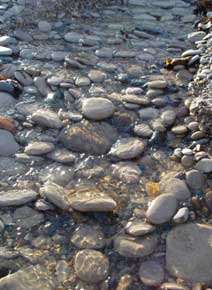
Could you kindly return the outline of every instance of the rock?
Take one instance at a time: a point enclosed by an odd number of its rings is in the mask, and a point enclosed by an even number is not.
[[[200,160],[195,166],[196,169],[204,173],[211,173],[212,171],[212,159],[206,158],[204,158]]]
[[[149,89],[165,89],[168,85],[166,81],[162,80],[154,80],[156,81],[151,81],[147,83]]]
[[[105,193],[97,191],[91,190],[92,191],[87,190],[85,191],[78,191],[72,195],[70,196],[69,201],[72,208],[78,211],[85,212],[108,212],[112,211],[116,208],[117,204],[115,200],[111,197]]]
[[[44,217],[43,213],[38,212],[27,206],[22,206],[24,207],[20,207],[14,211],[14,219],[17,225],[18,226],[22,228],[29,229],[35,226],[40,224],[40,223],[44,222]]]
[[[3,56],[8,56],[12,55],[12,49],[7,47],[1,46],[0,47],[0,55]]]
[[[189,224],[177,226],[171,230],[167,237],[166,260],[166,267],[170,274],[178,278],[194,282],[211,283],[212,281],[212,246],[211,242],[212,236],[212,227],[210,226],[194,223],[189,223]]]
[[[33,81],[34,81],[34,84],[35,86],[43,97],[46,97],[47,96],[49,91],[50,91],[50,88],[48,86],[44,77],[35,77]],[[42,117],[42,112],[40,114]]]
[[[67,148],[76,152],[89,154],[96,155],[101,155],[107,153],[111,147],[117,136],[116,130],[108,124],[103,122],[99,123],[93,123],[86,121],[79,122],[81,123],[71,125],[70,127],[63,130],[60,136],[60,140],[63,144]]]
[[[61,260],[57,262],[56,269],[56,273],[58,282],[62,284],[69,279],[69,278],[71,274],[71,268],[69,264],[69,262],[68,264],[65,260]]]
[[[45,21],[39,21],[38,26],[38,27],[41,32],[47,33],[45,32],[50,32],[51,30],[51,24],[49,22]]]
[[[212,191],[208,191],[210,192],[207,192],[204,199],[207,207],[211,213],[212,211]]]
[[[191,170],[187,172],[186,173],[186,181],[188,185],[191,189],[201,189],[199,190],[203,189],[203,188],[205,184],[205,178],[203,173],[197,170]]]
[[[69,42],[74,43],[79,43],[80,39],[84,38],[83,37],[83,35],[78,33],[72,32],[68,32],[70,33],[66,33],[64,36],[64,39]]]
[[[153,232],[154,230],[155,232],[155,227],[152,225],[146,223],[139,220],[132,220],[134,221],[129,221],[125,227],[125,230],[128,234],[136,237],[137,236],[142,236]]]
[[[148,260],[150,261],[143,262],[140,267],[139,272],[139,277],[140,279],[145,285],[150,286],[155,286],[159,285],[163,282],[165,274],[163,267],[157,262],[152,260]]]
[[[120,235],[115,238],[114,243],[114,249],[122,256],[132,258],[140,258],[145,257],[153,253],[157,245],[157,238],[155,235],[145,236],[141,238],[136,238],[131,236],[125,235]]]
[[[194,160],[193,156],[184,155],[181,160],[182,165],[186,168],[190,167],[194,164]]]
[[[31,119],[36,123],[41,126],[58,129],[60,129],[63,125],[58,116],[55,112],[49,110],[41,109],[32,114],[32,115]]]
[[[0,92],[0,112],[3,108],[3,112],[4,111],[10,107],[14,105],[15,105],[15,100],[12,95],[11,95],[8,93],[4,92]]]
[[[85,117],[92,120],[100,120],[108,118],[113,115],[114,111],[115,111],[115,107],[111,101],[105,98],[99,97],[95,98],[95,97],[91,98],[88,98],[83,100],[82,103],[82,113],[84,116]]]
[[[142,137],[147,138],[152,136],[153,132],[153,131],[148,124],[138,124],[136,125],[135,125],[134,129],[134,133],[140,137]]]
[[[161,116],[161,118],[163,122],[164,125],[166,126],[170,126],[174,123],[176,118],[176,114],[175,111],[171,110],[167,110],[163,112]]]
[[[57,185],[59,184],[51,183],[47,183],[42,187],[40,189],[40,194],[43,198],[48,200],[51,203],[57,207],[63,210],[68,210],[70,206],[68,198],[66,193],[62,186]]]
[[[19,150],[19,146],[17,142],[15,140],[13,136],[9,131],[3,130],[0,129],[0,156],[4,156],[4,157],[13,155]]]
[[[2,191],[0,193],[0,206],[2,207],[13,206],[17,206],[32,202],[33,201],[38,197],[38,195],[35,191],[26,189],[22,190],[18,190]]]
[[[75,81],[75,85],[79,87],[89,86],[90,84],[90,79],[86,77],[77,77]]]
[[[112,175],[117,178],[127,183],[132,183],[139,182],[141,174],[141,170],[140,169],[136,164],[129,162],[119,162],[117,163],[112,165]]]
[[[173,221],[176,223],[183,223],[187,221],[189,216],[189,209],[186,207],[182,207],[184,208],[180,208],[177,212],[173,218]]]
[[[53,143],[45,142],[34,142],[29,144],[25,147],[25,151],[24,152],[29,155],[41,155],[46,154],[54,150],[55,147]]]
[[[178,135],[182,135],[186,134],[188,130],[186,126],[182,125],[180,125],[172,127],[171,131],[175,134]]]
[[[176,198],[172,195],[168,194],[162,194],[154,199],[150,205],[146,213],[146,218],[147,216],[148,221],[154,224],[161,224],[170,221],[177,209],[177,202]]]
[[[3,36],[1,36],[0,39],[0,46],[8,45],[8,44],[12,43],[14,39],[12,37],[5,35]]]
[[[40,200],[37,200],[35,204],[35,208],[40,211],[45,211],[54,210],[55,208],[53,205],[42,199],[38,199]]]
[[[26,168],[24,164],[21,163],[16,161],[14,158],[4,157],[0,157],[0,178],[9,178],[9,177],[17,175],[21,175],[25,173],[26,172]]]
[[[106,76],[106,74],[104,72],[96,70],[91,70],[88,75],[88,76],[92,82],[99,83],[103,82],[105,80]]]
[[[205,32],[201,31],[194,31],[196,32],[189,33],[188,36],[188,40],[194,43],[194,42],[202,40],[202,38],[206,35]]]
[[[156,119],[159,115],[159,111],[157,109],[151,108],[147,108],[139,110],[139,115],[141,119],[146,120]]]
[[[0,279],[0,290],[42,290],[54,290],[55,288],[55,282],[49,273],[48,274],[46,268],[39,265],[34,265],[36,266],[30,266],[16,272],[6,276]]]
[[[164,283],[163,285],[162,283],[161,289],[166,290],[189,290],[189,288],[179,284],[173,283]]]
[[[85,225],[81,225],[75,230],[71,238],[71,242],[77,247],[81,249],[100,249],[104,247],[105,245],[105,239],[103,234],[100,228],[93,226]]]
[[[47,157],[57,162],[63,163],[64,164],[68,164],[73,163],[76,159],[77,158],[76,154],[75,154],[68,150],[64,148],[60,149],[58,148],[48,154]]]
[[[75,257],[74,264],[74,269],[77,276],[82,280],[88,283],[98,283],[106,279],[109,273],[109,261],[107,257],[100,252],[94,250],[86,249],[78,252]]]
[[[160,190],[162,193],[166,193],[174,196],[177,200],[182,201],[186,200],[186,199],[190,198],[191,194],[191,193],[186,184],[185,181],[182,180],[177,178],[168,178],[166,181],[165,178],[161,180],[160,185]]]
[[[131,137],[132,138],[123,138],[117,141],[112,147],[109,153],[110,154],[115,157],[117,157],[124,160],[131,159],[138,157],[142,154],[145,148],[145,143],[141,140],[140,139]]]

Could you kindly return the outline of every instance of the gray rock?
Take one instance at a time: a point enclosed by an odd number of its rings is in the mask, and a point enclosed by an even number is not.
[[[38,26],[38,27],[41,32],[47,33],[45,32],[50,32],[51,30],[51,24],[49,22],[45,21],[39,21]]]
[[[153,108],[146,108],[139,110],[139,115],[142,120],[147,120],[156,119],[159,115],[159,111],[157,109]]]
[[[140,258],[145,257],[153,253],[157,245],[157,237],[154,235],[147,236],[140,238],[136,238],[131,236],[125,235],[121,235],[117,237],[116,237],[114,241],[114,248],[121,256],[133,258]]]
[[[41,126],[58,129],[60,129],[63,125],[61,121],[56,113],[52,111],[43,109],[41,109],[32,114],[32,115],[31,119],[36,123]]]
[[[105,98],[99,97],[95,98],[95,97],[91,98],[88,98],[83,100],[82,103],[82,113],[84,116],[85,117],[92,120],[100,120],[105,119],[113,115],[114,111],[115,111],[115,107],[111,101]]]
[[[182,135],[186,134],[188,130],[186,126],[182,125],[180,125],[172,127],[171,131],[175,134],[178,135]]]
[[[38,200],[37,200],[35,204],[35,208],[40,211],[44,211],[44,212],[46,211],[53,210],[56,208],[51,204],[46,201],[47,200],[40,199]]]
[[[69,264],[69,262],[68,264],[65,260],[61,260],[57,262],[56,269],[56,273],[58,282],[63,284],[66,280],[67,281],[71,274],[71,268]]]
[[[149,125],[147,124],[138,124],[136,125],[135,125],[134,129],[134,133],[140,137],[142,137],[147,138],[152,136],[153,132]]]
[[[112,127],[108,124],[103,122],[99,123],[93,123],[86,121],[81,122],[70,126],[70,127],[63,130],[60,136],[60,140],[65,147],[76,152],[89,154],[96,155],[101,155],[107,153],[115,140],[117,136],[116,129]]]
[[[93,250],[86,249],[81,251],[80,251],[76,254],[74,262],[74,269],[77,276],[82,280],[88,283],[98,283],[106,279],[109,273],[109,261],[107,257],[100,252]]]
[[[188,36],[188,40],[194,43],[194,42],[202,40],[205,35],[206,35],[205,32],[201,31],[194,31],[196,32],[189,33]]]
[[[79,43],[80,39],[83,39],[83,35],[75,32],[69,32],[65,34],[64,37],[65,40],[72,43]]]
[[[162,266],[162,265],[155,261],[151,260],[150,260],[142,263],[139,270],[139,276],[140,280],[145,284],[143,285],[151,286],[155,286],[159,285],[163,282],[165,274],[165,272]]]
[[[50,88],[48,86],[44,77],[35,77],[33,81],[34,81],[34,84],[35,86],[38,90],[42,96],[46,97],[48,94],[50,90]]]
[[[8,45],[9,44],[13,42],[13,38],[9,37],[11,36],[3,35],[5,36],[1,36],[0,39],[0,46]]]
[[[13,136],[9,131],[3,130],[0,129],[0,156],[4,156],[4,157],[13,155],[19,150],[19,146],[17,142],[15,140]]]
[[[177,202],[176,198],[172,195],[168,194],[162,194],[154,199],[150,205],[146,213],[146,218],[147,216],[148,221],[154,224],[161,224],[170,221],[177,209]]]
[[[205,178],[203,173],[197,170],[191,170],[187,172],[186,173],[186,181],[188,185],[191,189],[203,189],[203,188],[205,184]]]
[[[142,236],[153,232],[154,230],[155,232],[155,228],[154,226],[141,221],[142,220],[133,220],[128,222],[125,227],[125,231],[130,235],[135,236]]]
[[[168,178],[166,181],[165,178],[161,180],[160,185],[160,190],[162,193],[166,193],[172,195],[178,200],[183,201],[191,197],[191,193],[186,184],[184,180],[181,180],[177,178]]]
[[[173,283],[165,283],[161,285],[161,289],[166,290],[191,290],[187,287],[179,284]]]
[[[72,163],[76,160],[77,156],[76,154],[64,148],[60,149],[58,148],[48,154],[47,157],[57,162],[59,162],[64,164],[68,164]]]
[[[211,173],[212,171],[212,159],[206,158],[204,158],[200,160],[195,166],[196,169],[204,173]]]
[[[0,92],[0,112],[3,108],[3,112],[4,111],[15,104],[15,99],[8,93],[4,92]]]
[[[138,157],[142,154],[145,148],[145,143],[141,140],[137,138],[131,138],[133,137],[129,138],[123,138],[117,141],[112,147],[109,153],[110,154],[115,157],[117,157],[124,160],[131,159]]]
[[[75,85],[79,87],[89,86],[91,82],[89,78],[85,77],[77,77],[75,81]]]
[[[0,55],[3,56],[8,56],[12,55],[12,49],[7,47],[1,46],[0,47]]]
[[[153,80],[155,81],[151,81],[147,83],[149,89],[165,89],[168,85],[166,81],[164,80]]]
[[[182,207],[184,208],[180,208],[177,212],[173,218],[173,221],[176,223],[183,223],[187,221],[189,216],[189,209],[186,207]]]
[[[88,75],[88,76],[92,82],[99,83],[103,82],[105,80],[106,76],[106,74],[104,72],[96,70],[91,70]]]
[[[46,154],[54,150],[55,147],[53,143],[45,142],[34,142],[29,144],[25,147],[25,151],[24,152],[29,155],[41,155]]]
[[[4,157],[0,157],[0,177],[3,178],[8,178],[12,176],[24,174],[26,170],[26,169],[25,165],[21,163],[16,161],[14,158]]]
[[[32,208],[27,206],[23,206],[15,210],[14,215],[14,220],[17,226],[21,227],[22,228],[29,229],[35,226],[40,224],[40,223],[44,222],[44,217],[43,213],[41,213],[32,209]]]
[[[32,202],[33,201],[38,197],[38,195],[35,191],[26,189],[24,190],[12,190],[4,192],[2,190],[0,193],[0,205],[1,207],[8,206],[17,206]]]
[[[168,111],[164,111],[161,116],[161,118],[165,126],[169,126],[173,124],[174,123],[176,118],[176,114],[175,111],[171,110],[166,110]]]
[[[104,247],[106,242],[103,234],[100,228],[93,226],[85,225],[81,225],[75,230],[71,238],[71,242],[77,247],[81,249],[100,249]]]
[[[211,283],[212,281],[212,242],[211,244],[212,236],[212,227],[210,226],[193,223],[189,223],[191,224],[182,225],[175,227],[168,235],[167,239],[166,260],[166,267],[170,274],[178,278],[194,282]]]
[[[141,170],[140,169],[135,163],[131,162],[119,162],[117,163],[112,165],[112,175],[117,178],[127,183],[132,183],[139,182],[141,174]]]

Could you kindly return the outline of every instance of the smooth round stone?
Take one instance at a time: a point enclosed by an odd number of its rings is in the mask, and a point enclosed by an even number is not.
[[[83,35],[78,33],[72,32],[68,32],[70,33],[67,33],[64,35],[64,39],[68,42],[75,43],[79,43],[80,39],[83,39]]]
[[[212,191],[208,191],[210,192],[207,192],[204,199],[208,209],[209,209],[210,212],[212,212]]]
[[[150,205],[146,213],[146,218],[147,216],[148,221],[154,224],[161,224],[170,221],[177,209],[177,200],[173,195],[167,194],[162,194],[154,199]]]
[[[135,236],[142,236],[153,232],[154,230],[155,232],[155,228],[154,226],[138,220],[133,220],[135,221],[129,221],[125,227],[125,231],[130,235]]]
[[[1,46],[0,47],[0,55],[3,56],[8,56],[12,55],[12,49],[7,47]]]
[[[182,125],[180,125],[172,127],[171,131],[175,134],[178,135],[182,135],[186,134],[188,130],[186,126]]]
[[[128,235],[121,235],[117,237],[116,237],[114,241],[114,248],[120,255],[124,257],[135,258],[140,258],[145,257],[153,253],[157,245],[157,239],[156,235],[150,235],[139,238],[130,236]]]
[[[61,121],[56,113],[52,111],[43,109],[40,109],[33,113],[31,118],[33,122],[34,122],[41,126],[46,127],[58,129],[60,129],[63,125]]]
[[[100,249],[104,247],[105,245],[105,239],[103,234],[101,230],[97,227],[86,225],[81,225],[75,230],[71,238],[71,242],[77,247],[81,249]]]
[[[79,251],[76,255],[74,261],[74,269],[77,276],[82,280],[88,283],[98,283],[106,279],[109,273],[109,261],[107,257],[100,252],[94,250],[86,249],[85,250]]]
[[[176,118],[176,114],[175,111],[171,110],[166,110],[168,111],[164,111],[161,116],[161,118],[165,126],[170,126],[174,123]]]
[[[187,70],[181,70],[176,74],[176,78],[181,82],[184,84],[186,84],[192,80],[193,79],[193,75]]]
[[[138,87],[128,87],[126,90],[126,94],[129,95],[127,94],[132,95],[130,94],[135,95],[141,95],[143,93],[143,89]]]
[[[192,150],[188,148],[184,148],[182,151],[183,156],[184,155],[188,155],[189,156],[193,155],[193,151]]]
[[[139,277],[140,279],[145,285],[150,286],[156,286],[162,283],[164,279],[165,273],[163,268],[159,263],[155,261],[149,260],[150,261],[143,262],[140,267],[139,272]]]
[[[5,110],[7,109],[15,104],[15,100],[12,95],[11,95],[8,93],[4,92],[0,92],[0,112],[1,110]]]
[[[170,274],[176,277],[193,282],[197,282],[208,283],[212,281],[212,245],[211,241],[212,237],[212,227],[210,226],[194,223],[188,223],[190,224],[181,225],[174,228],[170,231],[167,237],[166,244],[166,268]]]
[[[37,200],[35,204],[35,208],[40,211],[46,211],[53,210],[55,209],[53,205],[52,205],[46,201],[41,199]]]
[[[192,132],[191,139],[193,140],[197,140],[201,139],[205,137],[205,132],[201,131],[197,131],[193,133]]]
[[[38,26],[38,27],[40,31],[45,33],[46,32],[50,32],[51,30],[51,24],[49,22],[45,21],[39,21]]]
[[[95,191],[93,190],[94,191],[89,191],[77,192],[71,196],[70,196],[69,200],[71,207],[75,210],[83,212],[108,212],[112,211],[116,208],[117,204],[115,200],[113,198],[106,194],[102,192]]]
[[[112,176],[118,178],[124,182],[129,183],[134,183],[139,182],[141,174],[141,172],[140,168],[136,164],[129,162],[119,162],[117,163],[112,165]]]
[[[199,129],[199,123],[194,121],[192,123],[191,121],[188,125],[188,128],[192,131],[198,131]]]
[[[206,158],[204,158],[200,160],[195,166],[196,169],[204,173],[208,173],[212,172],[212,159]]]
[[[194,163],[194,160],[193,156],[184,155],[181,160],[181,162],[183,166],[189,168],[187,167],[191,167]]]
[[[149,89],[146,94],[146,97],[151,99],[159,96],[163,94],[165,92],[163,90],[155,89]]]
[[[142,106],[148,105],[150,102],[148,98],[141,96],[130,94],[122,96],[122,100],[125,102],[135,104]]]
[[[37,225],[38,225],[44,221],[44,217],[43,213],[38,212],[27,206],[22,206],[24,207],[20,207],[14,211],[14,219],[17,225],[20,227],[27,229],[29,229]]]
[[[153,132],[153,131],[148,124],[139,124],[135,125],[134,129],[134,133],[140,137],[148,138],[152,136]]]
[[[203,188],[205,184],[205,178],[203,173],[199,171],[194,169],[195,170],[191,170],[187,172],[186,173],[186,181],[190,188],[193,189],[203,189]]]
[[[88,76],[92,82],[99,83],[103,82],[105,80],[106,76],[107,75],[103,72],[96,70],[91,70],[88,75]]]
[[[64,148],[60,149],[58,149],[60,148],[56,149],[48,154],[47,157],[57,162],[59,162],[65,164],[73,163],[76,159],[77,158],[76,154],[75,154],[68,150]]]
[[[5,156],[3,157],[14,155],[19,149],[20,148],[18,144],[15,140],[13,136],[9,131],[3,130],[0,129],[0,156]]]
[[[6,35],[2,36],[0,38],[0,46],[2,46],[10,44],[12,41],[13,43],[13,39],[9,36]]]
[[[156,118],[158,119],[155,119],[150,122],[151,126],[152,129],[157,132],[165,132],[166,130],[166,129],[161,119],[160,118]]]
[[[142,140],[135,138],[124,138],[119,140],[118,140],[112,147],[109,153],[110,154],[115,157],[117,157],[124,160],[131,159],[138,157],[142,154],[145,148],[145,144]]]
[[[157,118],[159,115],[159,111],[157,109],[151,108],[146,108],[139,110],[139,112],[138,112],[141,119],[145,120],[149,120]]]
[[[89,78],[85,77],[77,77],[75,81],[75,85],[79,87],[89,86],[91,82]]]
[[[35,200],[38,196],[38,195],[35,191],[25,189],[27,190],[12,190],[4,192],[0,192],[0,206],[4,207],[5,206],[19,206],[24,204],[29,203]]]
[[[151,81],[147,83],[149,89],[165,89],[168,85],[166,81],[162,80],[154,80],[156,81]]]
[[[180,208],[177,212],[173,218],[173,220],[174,222],[180,224],[178,223],[183,223],[187,221],[189,216],[189,209],[186,207],[182,207],[184,208]]]
[[[25,173],[26,171],[26,166],[23,164],[17,161],[13,158],[7,157],[0,157],[0,177],[3,178],[8,178],[12,176],[19,175],[21,175]]]
[[[100,49],[99,49],[95,51],[95,55],[102,58],[112,58],[113,56],[113,50],[110,48],[102,48]]]
[[[24,152],[29,155],[39,155],[46,154],[54,150],[55,147],[53,143],[43,142],[34,142],[29,144],[25,147],[25,148]]]
[[[115,107],[111,101],[105,98],[99,97],[94,97],[92,98],[84,99],[82,102],[82,114],[87,118],[93,120],[100,120],[108,118],[113,115],[114,111],[115,111]]]
[[[202,40],[205,35],[206,35],[205,32],[201,31],[194,31],[196,32],[189,33],[188,36],[188,40],[194,43],[194,42]]]
[[[160,191],[174,196],[177,200],[182,201],[189,199],[191,195],[191,193],[186,184],[185,181],[177,178],[169,178],[168,180],[164,180],[162,179],[160,183]]]

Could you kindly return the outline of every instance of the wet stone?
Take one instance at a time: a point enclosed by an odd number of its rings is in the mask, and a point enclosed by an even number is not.
[[[38,26],[38,27],[40,31],[45,33],[46,32],[50,32],[51,30],[51,24],[49,22],[45,21],[39,21]]]
[[[110,154],[115,157],[125,160],[128,159],[132,159],[140,156],[143,152],[145,148],[145,143],[141,140],[137,138],[124,138],[119,140],[118,140],[112,147],[109,153]]]
[[[189,290],[189,288],[185,286],[179,284],[173,283],[164,283],[163,285],[162,283],[161,289],[166,290]]]
[[[76,254],[74,262],[74,268],[77,276],[82,280],[88,283],[98,283],[106,279],[109,273],[109,261],[107,257],[100,252],[94,250],[86,249],[81,251],[80,251]]]
[[[139,111],[139,115],[141,119],[145,120],[149,120],[157,118],[159,115],[159,111],[157,109],[151,108],[145,108],[140,110]]]
[[[112,165],[112,175],[117,178],[127,183],[134,183],[139,182],[141,174],[141,170],[140,169],[136,164],[129,162],[119,162],[117,163]]]
[[[99,83],[103,82],[105,80],[106,76],[107,75],[103,72],[96,70],[91,70],[88,75],[88,76],[92,82]]]
[[[25,165],[21,163],[16,161],[14,158],[4,157],[0,157],[0,177],[2,178],[6,178],[20,174],[18,175],[20,175],[25,173],[26,169]]]
[[[33,122],[34,122],[41,126],[52,128],[59,129],[62,127],[62,123],[59,118],[57,114],[55,112],[47,110],[41,109],[33,113],[31,118]]]
[[[182,165],[186,168],[191,167],[194,163],[194,161],[193,156],[184,155],[181,160]]]
[[[0,47],[0,55],[3,56],[8,56],[12,55],[12,49],[7,47],[1,46]]]
[[[180,208],[177,212],[173,218],[173,221],[176,223],[183,223],[187,221],[189,216],[189,209],[186,207],[182,207],[184,208]]]
[[[32,209],[31,207],[25,206],[23,207],[21,207],[15,210],[14,215],[14,219],[17,225],[18,226],[23,228],[28,229],[40,224],[40,223],[44,222],[44,215],[41,213]]]
[[[134,133],[140,137],[148,138],[152,136],[153,132],[149,125],[147,124],[139,124],[135,125],[134,129]]]
[[[75,81],[76,86],[80,87],[89,86],[90,84],[90,79],[86,77],[77,77]]]
[[[0,92],[0,112],[3,109],[4,110],[9,108],[13,106],[14,104],[15,106],[15,100],[11,94],[4,92]]]
[[[154,80],[156,81],[151,81],[147,83],[149,89],[165,89],[168,85],[166,81],[162,80]]]
[[[0,130],[0,156],[4,156],[4,157],[13,155],[19,150],[19,146],[17,142],[15,140],[12,134],[8,131],[4,130]]]
[[[169,194],[162,194],[154,199],[150,205],[146,213],[146,216],[149,222],[155,224],[161,224],[170,221],[177,209],[177,201],[175,197]]]
[[[35,142],[28,144],[25,148],[25,153],[29,155],[41,155],[46,154],[54,150],[55,147],[53,143],[45,142]]]
[[[133,220],[128,222],[125,227],[125,231],[130,235],[135,236],[141,236],[152,233],[154,230],[155,232],[155,227],[152,225],[146,223],[139,220]]]
[[[140,279],[145,285],[150,286],[155,286],[159,285],[163,282],[165,274],[164,270],[162,266],[159,262],[151,260],[145,262],[143,262],[140,267],[139,272],[139,277]]]
[[[174,123],[176,118],[176,114],[175,111],[171,110],[166,110],[168,111],[164,111],[161,116],[161,118],[165,126],[170,126]]]
[[[77,158],[76,154],[64,148],[60,149],[58,148],[51,152],[47,155],[48,158],[60,163],[67,164],[73,163],[76,159]]]
[[[180,125],[172,127],[171,131],[175,134],[178,135],[182,135],[186,134],[188,130],[186,126],[182,125]]]
[[[125,257],[136,258],[140,258],[145,257],[153,253],[157,245],[157,237],[154,235],[147,236],[139,238],[134,237],[127,235],[120,235],[115,238],[114,243],[114,248],[121,256]]]
[[[99,227],[94,226],[84,225],[80,225],[74,232],[71,238],[71,243],[75,245],[77,248],[84,249],[100,249],[104,247],[105,245],[105,240],[104,236],[102,232]]]
[[[212,159],[206,158],[204,158],[200,160],[195,166],[196,169],[204,173],[208,173],[212,172]]]
[[[38,195],[35,191],[31,190],[23,189],[25,190],[18,190],[2,191],[0,193],[0,205],[1,207],[10,206],[17,206],[32,202],[33,201],[38,197]]]
[[[171,194],[172,195],[178,200],[185,200],[191,197],[191,193],[186,184],[185,181],[182,180],[177,178],[169,178],[171,179],[164,180],[162,179],[160,183],[160,191],[163,193]]]
[[[201,189],[199,190],[203,189],[203,188],[205,184],[205,178],[203,173],[197,170],[193,169],[194,170],[191,170],[187,172],[186,173],[186,181],[188,185],[191,189]]]

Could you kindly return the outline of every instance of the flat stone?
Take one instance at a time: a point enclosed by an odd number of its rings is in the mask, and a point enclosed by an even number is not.
[[[41,155],[46,154],[54,150],[55,147],[53,143],[45,142],[34,142],[29,144],[25,147],[25,151],[24,152],[29,155]]]
[[[45,32],[50,32],[51,30],[51,24],[49,22],[45,21],[39,21],[38,26],[38,27],[41,32],[47,33]]]
[[[83,35],[78,33],[73,32],[69,32],[65,34],[64,37],[65,40],[72,43],[79,43],[80,39],[84,38],[83,37]]]
[[[159,115],[159,111],[157,109],[153,108],[145,108],[140,110],[139,111],[139,115],[141,119],[145,120],[149,120],[157,118]]]
[[[33,201],[38,197],[38,195],[35,191],[31,190],[24,189],[22,190],[12,190],[4,192],[2,190],[0,193],[0,206],[4,207],[5,206],[17,206],[32,202]]]
[[[13,42],[13,41],[12,37],[5,35],[3,36],[1,36],[0,39],[0,46],[8,45],[9,44]]]
[[[46,127],[58,129],[60,129],[63,125],[57,114],[55,112],[48,110],[41,109],[32,114],[32,115],[31,119],[36,123],[41,126]]]
[[[128,222],[125,227],[125,230],[128,234],[136,237],[137,236],[142,236],[153,232],[154,230],[155,232],[155,227],[152,225],[146,223],[139,220],[133,220]]]
[[[176,198],[172,195],[168,194],[162,194],[154,199],[151,203],[146,213],[146,218],[147,216],[148,221],[154,224],[162,224],[166,222],[169,222],[176,212],[177,208],[177,202]]]
[[[75,81],[75,85],[79,87],[89,86],[91,82],[89,78],[85,77],[77,77]]]
[[[63,130],[60,136],[60,140],[66,148],[80,153],[85,153],[95,155],[101,155],[107,153],[110,149],[117,136],[117,132],[115,128],[112,127],[108,124],[103,122],[99,123],[94,123],[86,121],[79,122],[81,123],[71,125],[70,127]]]
[[[132,138],[123,138],[117,141],[112,147],[109,153],[110,154],[115,157],[117,157],[124,160],[131,159],[138,157],[142,154],[145,148],[145,143],[141,140],[140,139],[131,137]]]
[[[0,156],[5,156],[3,157],[14,155],[19,149],[20,148],[18,144],[15,140],[13,136],[9,131],[3,130],[0,129]]]
[[[105,119],[113,115],[114,111],[115,111],[115,107],[111,101],[105,98],[99,97],[95,98],[95,97],[91,98],[88,98],[83,100],[82,103],[82,114],[87,118],[93,120],[100,120]]]
[[[8,56],[12,55],[12,49],[7,47],[1,46],[0,47],[0,55],[3,56]]]
[[[68,164],[72,163],[76,160],[77,156],[76,154],[64,148],[58,149],[60,148],[58,148],[48,154],[47,153],[47,157],[57,162],[63,163],[64,164]]]
[[[74,264],[74,269],[77,276],[82,280],[88,283],[98,283],[106,279],[109,273],[109,261],[107,257],[100,252],[94,250],[86,249],[78,252],[75,257]]]
[[[165,283],[161,285],[161,289],[166,290],[191,290],[187,287],[179,284],[173,283]]]
[[[140,137],[148,138],[152,136],[153,132],[153,131],[149,125],[147,124],[138,124],[136,125],[135,125],[134,129],[134,133]]]
[[[194,43],[194,42],[202,40],[205,35],[206,35],[205,32],[201,31],[194,31],[196,32],[189,33],[188,36],[188,40]]]
[[[146,236],[139,238],[134,237],[127,235],[121,235],[117,237],[116,237],[114,241],[114,249],[122,256],[132,258],[140,258],[148,256],[153,253],[157,245],[157,237],[154,235]]]
[[[88,75],[88,76],[92,82],[99,83],[103,82],[105,80],[106,76],[106,74],[104,72],[96,70],[91,70]]]
[[[162,265],[155,261],[151,260],[150,260],[142,263],[139,269],[139,276],[140,280],[145,284],[143,285],[151,286],[155,286],[159,285],[163,282],[165,274],[164,270],[162,266]]]
[[[196,169],[204,173],[208,173],[212,172],[212,159],[206,158],[204,158],[200,160],[195,166]]]
[[[188,130],[186,126],[182,125],[180,125],[172,127],[171,131],[175,134],[178,135],[182,135],[186,134]]]
[[[183,223],[187,221],[189,216],[189,209],[186,207],[182,207],[184,208],[180,208],[177,212],[173,218],[173,221],[176,223]]]
[[[100,249],[104,247],[106,242],[103,234],[99,227],[87,225],[80,225],[74,232],[71,238],[71,243],[75,245],[77,247],[81,249]]]
[[[9,178],[9,177],[17,175],[21,175],[25,173],[26,172],[26,168],[25,165],[19,162],[13,158],[7,157],[0,157],[0,177],[3,178]]]
[[[171,230],[167,237],[166,246],[166,267],[170,274],[178,278],[194,282],[211,283],[212,281],[212,242],[211,244],[212,236],[212,227],[210,226],[194,223],[188,223],[190,224],[181,225],[176,227]]]
[[[197,170],[191,170],[187,172],[186,173],[186,181],[188,185],[191,189],[203,189],[203,188],[205,184],[205,178],[203,173]]]
[[[14,211],[14,218],[16,225],[22,228],[29,229],[44,222],[44,217],[43,213],[36,211],[30,207],[26,206],[22,206],[24,207],[20,207]]]
[[[141,106],[145,106],[149,104],[150,104],[150,100],[147,97],[130,94],[126,94],[128,95],[123,95],[122,97],[122,101],[132,104],[136,104]]]
[[[4,92],[0,92],[0,112],[2,109],[5,110],[14,105],[15,105],[15,100],[11,94]]]
[[[112,165],[112,175],[117,178],[127,183],[134,183],[139,182],[141,174],[141,169],[135,163],[131,162],[119,162],[117,163]]]
[[[184,180],[181,180],[177,178],[168,178],[166,181],[165,178],[161,180],[160,185],[160,190],[162,193],[166,193],[172,195],[178,200],[183,201],[189,199],[191,195],[191,193],[186,184]]]
[[[165,89],[168,85],[166,81],[162,80],[154,80],[156,81],[151,81],[147,83],[149,89]]]

